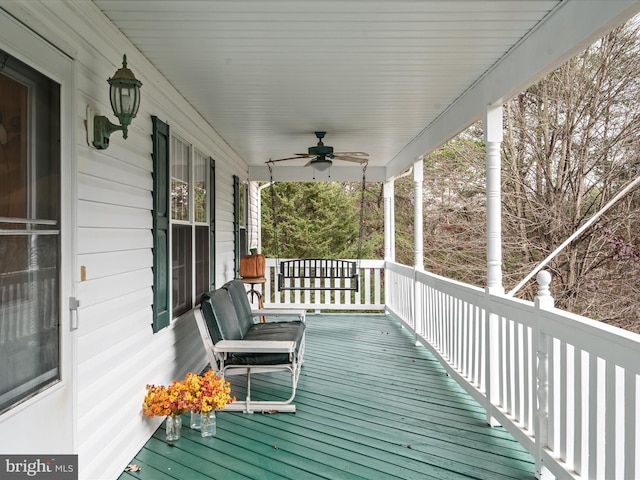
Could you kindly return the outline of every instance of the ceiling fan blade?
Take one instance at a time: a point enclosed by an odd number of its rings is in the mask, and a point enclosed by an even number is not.
[[[368,159],[364,158],[361,158],[348,155],[334,155],[333,159],[344,161],[353,162],[361,164],[364,164],[368,162]]]
[[[364,152],[334,152],[334,155],[338,156],[343,155],[351,156],[356,157],[368,157],[369,155],[368,153]]]
[[[278,159],[271,159],[264,163],[274,163],[282,161],[292,160],[303,159],[307,158],[312,157],[312,155],[306,154],[296,154],[297,156],[290,157]]]

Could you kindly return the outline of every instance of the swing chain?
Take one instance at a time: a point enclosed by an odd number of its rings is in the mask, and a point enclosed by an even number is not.
[[[363,168],[362,185],[361,191],[360,212],[360,216],[359,235],[357,257],[358,263],[357,268],[359,272],[360,269],[360,262],[362,254],[363,233],[364,215],[365,190],[366,188],[366,172],[367,164],[364,164]]]
[[[275,197],[273,176],[272,165],[270,162],[268,165],[270,176],[270,189],[271,203],[271,207],[273,218],[273,230],[274,246],[276,261],[276,267],[279,263],[279,254],[277,232],[277,218],[275,202]]]

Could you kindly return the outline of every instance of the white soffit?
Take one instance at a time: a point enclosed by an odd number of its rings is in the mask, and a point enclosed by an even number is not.
[[[382,181],[406,169],[413,161],[481,117],[484,106],[508,97],[527,85],[640,10],[640,2],[632,0],[397,0],[297,0],[293,1],[247,0],[170,1],[158,0],[93,0],[97,6],[201,114],[248,165],[251,180],[269,179],[265,161],[304,152],[317,143],[313,131],[327,131],[325,143],[340,151],[364,151],[370,154],[368,178]],[[311,169],[302,167],[301,160],[276,165],[278,179],[312,179]],[[359,171],[352,164],[333,162],[331,180],[349,179]]]

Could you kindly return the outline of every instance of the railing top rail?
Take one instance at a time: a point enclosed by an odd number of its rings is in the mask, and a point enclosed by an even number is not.
[[[613,363],[635,373],[640,375],[640,362],[638,361],[640,349],[640,335],[617,327],[561,310],[540,310],[540,329],[551,336],[583,350],[598,357]]]
[[[340,259],[340,261],[352,262],[356,262],[360,264],[360,268],[383,268],[385,265],[385,260],[381,259]],[[279,259],[267,257],[265,261],[266,266],[271,267],[277,266],[281,262],[289,261],[294,260],[299,260],[301,259],[285,258],[279,258]]]

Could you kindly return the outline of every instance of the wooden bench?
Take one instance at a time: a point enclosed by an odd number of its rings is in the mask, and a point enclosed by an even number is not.
[[[245,400],[239,400],[226,406],[225,410],[253,413],[255,411],[276,411],[295,412],[295,406],[292,402],[295,395],[301,367],[303,362],[305,339],[305,312],[301,310],[280,310],[268,309],[252,310],[246,294],[244,283],[240,280],[233,280],[220,288],[202,295],[200,306],[193,311],[212,369],[222,376],[243,374],[247,375],[247,392]],[[288,370],[291,377],[291,395],[287,400],[257,401],[251,400],[251,374]],[[254,320],[264,315],[268,320],[273,317],[290,318],[290,320],[260,323]]]

